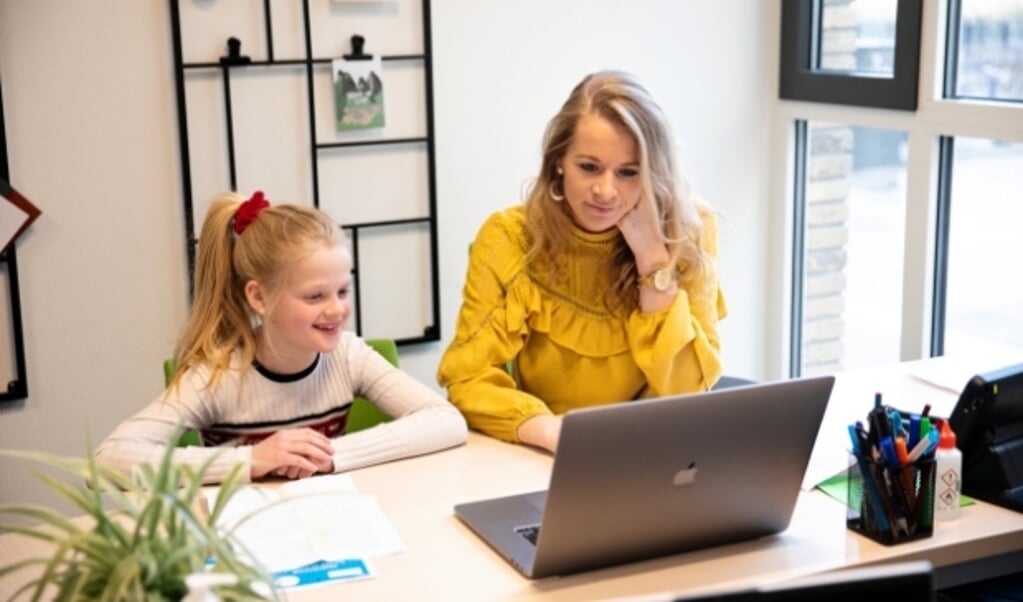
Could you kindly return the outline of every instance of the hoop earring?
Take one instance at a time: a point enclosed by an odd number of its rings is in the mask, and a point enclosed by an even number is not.
[[[548,187],[548,193],[552,200],[556,202],[561,202],[565,200],[565,197],[563,187],[563,179],[559,177],[559,178],[552,179]],[[556,191],[555,186],[560,181],[562,189],[560,192]],[[562,176],[563,172],[558,167],[558,176]]]
[[[547,185],[547,192],[550,196],[550,200],[556,203],[560,203],[565,200],[565,192],[559,192],[554,190],[554,184],[557,183],[557,180],[550,180],[550,184]]]

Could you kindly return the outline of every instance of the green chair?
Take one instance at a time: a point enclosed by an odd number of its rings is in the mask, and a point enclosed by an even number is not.
[[[347,419],[346,433],[351,433],[366,429],[383,422],[389,421],[393,418],[382,411],[370,401],[362,397],[355,397]],[[399,366],[397,345],[393,339],[365,339],[366,343],[396,367]]]
[[[189,429],[182,434],[178,441],[178,447],[195,446],[202,446],[201,439],[197,430],[193,429]],[[165,387],[169,387],[173,379],[176,367],[176,360],[172,358],[164,360],[163,365],[164,378],[165,382]]]

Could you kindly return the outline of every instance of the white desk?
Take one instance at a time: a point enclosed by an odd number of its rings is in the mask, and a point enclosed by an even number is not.
[[[574,600],[619,597],[666,598],[666,592],[696,592],[755,585],[813,573],[886,562],[927,559],[936,567],[938,585],[944,587],[966,581],[1010,572],[1023,566],[1023,515],[981,502],[963,509],[960,520],[936,524],[932,538],[887,547],[846,530],[844,505],[818,491],[802,492],[790,528],[779,536],[558,578],[535,581],[526,580],[453,516],[453,506],[460,502],[546,488],[552,458],[544,453],[472,433],[466,447],[355,471],[351,475],[361,492],[375,495],[402,538],[406,549],[402,554],[374,559],[375,579],[286,592],[288,600],[301,601],[337,599],[443,599],[447,600],[514,599]],[[847,420],[864,416],[872,405],[874,391],[882,391],[893,405],[911,410],[946,399],[954,394],[928,385],[907,375],[912,363],[896,367],[839,375],[823,428],[827,432],[829,421],[841,427],[834,443],[818,438],[824,447],[837,446],[843,459]],[[12,535],[0,538],[0,565],[21,554],[11,549]],[[0,599],[9,597],[8,583],[0,580]]]

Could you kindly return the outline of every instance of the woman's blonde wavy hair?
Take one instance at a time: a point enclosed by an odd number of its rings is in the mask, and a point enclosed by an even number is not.
[[[259,282],[268,293],[267,312],[271,310],[291,266],[303,256],[318,249],[334,247],[345,243],[344,233],[330,216],[314,208],[284,204],[267,206],[239,235],[234,232],[234,216],[245,198],[234,192],[217,196],[208,210],[200,235],[194,275],[194,298],[191,312],[175,351],[176,369],[171,388],[177,387],[185,370],[206,363],[213,370],[207,386],[213,387],[230,367],[233,351],[239,351],[241,366],[249,366],[255,357],[257,317],[248,305],[244,290],[246,283],[252,280]]]
[[[567,203],[555,201],[551,195],[552,185],[561,181],[557,169],[572,142],[576,127],[581,118],[588,115],[597,115],[625,128],[635,139],[638,148],[642,197],[654,201],[649,207],[658,214],[662,240],[668,249],[672,262],[684,267],[681,278],[684,283],[699,276],[711,268],[711,263],[701,247],[702,225],[700,213],[706,207],[701,201],[689,195],[684,181],[677,171],[673,136],[666,116],[645,88],[631,74],[615,71],[604,71],[587,75],[572,91],[560,110],[547,125],[543,140],[541,170],[529,190],[524,204],[531,242],[526,261],[531,265],[550,265],[557,279],[557,260],[568,247],[571,239],[572,217]],[[604,302],[609,311],[630,310],[638,306],[638,277],[634,255],[622,236],[618,236],[612,256],[613,282]]]

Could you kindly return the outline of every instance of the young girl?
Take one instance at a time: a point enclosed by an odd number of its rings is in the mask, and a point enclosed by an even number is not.
[[[716,278],[717,223],[710,209],[683,189],[673,154],[673,139],[664,113],[633,76],[619,72],[600,72],[581,80],[546,129],[540,172],[524,204],[493,214],[479,231],[472,247],[457,331],[439,366],[438,380],[474,428],[504,440],[518,441],[555,451],[560,430],[560,415],[572,408],[708,389],[720,378],[721,368],[717,322],[727,311]]]
[[[176,353],[177,367],[172,384],[162,396],[116,428],[95,451],[99,463],[128,472],[138,463],[157,462],[177,427],[198,429],[206,447],[183,447],[174,451],[174,460],[197,465],[216,455],[206,481],[219,483],[239,461],[250,468],[245,474],[252,479],[273,475],[292,479],[343,471],[458,445],[466,441],[466,424],[459,412],[437,393],[396,368],[357,337],[343,329],[352,309],[349,295],[352,261],[341,230],[329,216],[315,209],[290,205],[271,206],[259,191],[247,200],[232,192],[216,199],[207,213],[199,241],[193,308]],[[396,420],[345,436],[347,413],[355,395],[363,395]]]

